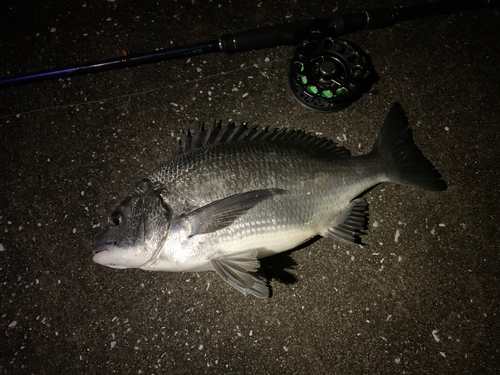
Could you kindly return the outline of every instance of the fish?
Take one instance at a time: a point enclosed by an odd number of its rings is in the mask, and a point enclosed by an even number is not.
[[[360,244],[368,223],[368,204],[362,194],[376,185],[387,182],[435,191],[445,190],[447,186],[441,175],[415,144],[406,114],[399,103],[395,103],[390,110],[371,151],[365,155],[351,156],[350,151],[330,140],[298,130],[282,130],[231,124],[224,126],[220,123],[182,135],[176,155],[138,183],[110,215],[105,230],[98,238],[92,251],[94,262],[113,268],[138,268],[151,271],[182,272],[214,271],[227,283],[245,295],[250,294],[258,298],[269,298],[271,291],[269,281],[259,273],[260,259],[293,249],[313,238],[320,236],[351,244]]]

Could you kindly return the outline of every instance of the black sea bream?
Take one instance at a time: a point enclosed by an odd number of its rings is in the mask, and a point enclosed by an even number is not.
[[[111,215],[106,230],[99,238],[93,250],[95,262],[114,268],[138,268],[155,271],[216,271],[224,280],[244,294],[250,293],[261,299],[270,296],[267,281],[256,273],[260,264],[258,259],[289,250],[318,235],[349,243],[357,243],[367,221],[367,202],[359,195],[383,181],[423,188],[429,190],[443,190],[447,187],[440,175],[413,142],[413,137],[403,110],[399,104],[395,104],[390,111],[371,152],[362,156],[351,157],[349,151],[329,140],[293,130],[287,131],[250,128],[244,125],[214,126],[182,137],[178,155],[140,182]]]

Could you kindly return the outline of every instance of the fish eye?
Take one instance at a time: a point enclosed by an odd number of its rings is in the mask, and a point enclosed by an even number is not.
[[[111,221],[113,224],[113,225],[117,226],[121,224],[123,220],[123,217],[121,213],[116,213],[111,216]]]

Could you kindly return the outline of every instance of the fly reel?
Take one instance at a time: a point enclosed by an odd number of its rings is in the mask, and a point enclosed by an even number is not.
[[[342,110],[361,97],[364,92],[368,91],[376,76],[367,54],[357,47],[341,39],[328,37],[323,39],[305,40],[298,46],[290,65],[289,80],[289,85],[294,96],[303,106],[318,112],[334,112]]]

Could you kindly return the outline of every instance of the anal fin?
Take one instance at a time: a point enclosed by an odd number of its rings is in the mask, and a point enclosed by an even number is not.
[[[364,198],[359,198],[352,201],[344,213],[333,227],[328,229],[321,236],[335,239],[344,242],[352,244],[362,244],[360,236],[366,234],[362,231],[367,228],[368,218],[368,204]]]
[[[260,266],[260,262],[256,259],[258,251],[256,249],[245,251],[212,259],[210,263],[222,279],[245,295],[252,294],[258,298],[268,298],[270,294],[266,279],[258,275],[252,273],[256,272]]]

